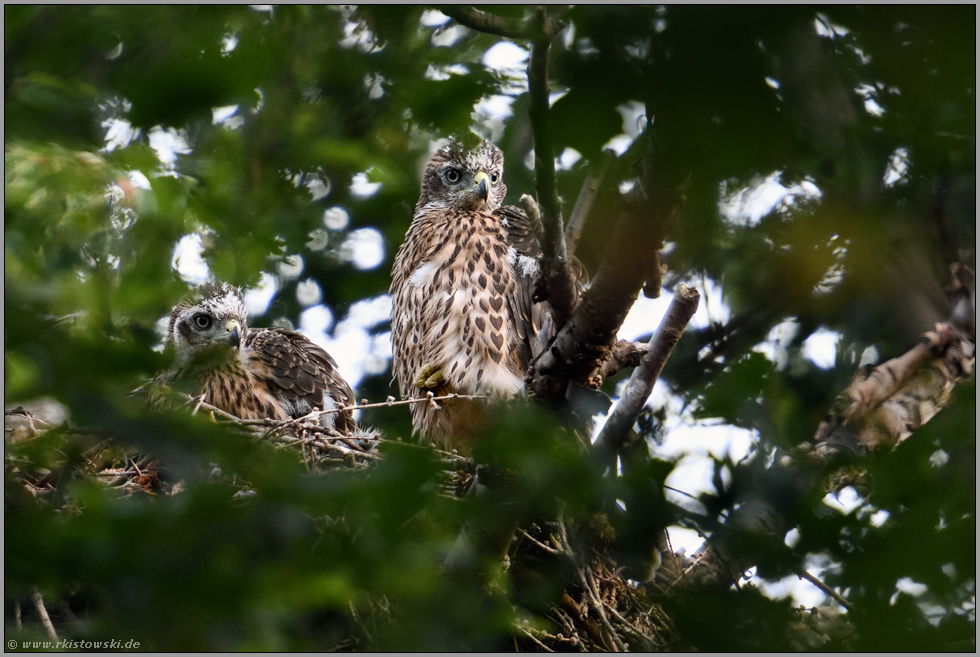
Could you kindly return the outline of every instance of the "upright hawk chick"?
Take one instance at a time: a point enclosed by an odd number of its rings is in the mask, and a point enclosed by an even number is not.
[[[177,355],[174,367],[156,378],[156,382],[195,396],[205,394],[205,401],[240,418],[285,420],[304,416],[314,409],[327,410],[352,405],[354,398],[351,388],[338,372],[335,361],[322,349],[298,333],[280,328],[252,329],[247,328],[244,295],[238,288],[225,283],[206,285],[176,306],[171,313],[167,340],[176,348]],[[321,423],[340,432],[349,433],[357,428],[350,411],[322,416]]]
[[[503,182],[503,153],[487,141],[471,152],[454,141],[436,152],[426,168],[414,218],[394,261],[391,290],[393,298],[392,321],[393,365],[403,398],[424,398],[430,390],[436,397],[449,393],[505,398],[521,391],[537,328],[532,320],[531,290],[540,252],[532,224],[524,212],[513,206],[501,206],[507,190]],[[468,450],[470,437],[480,426],[487,404],[470,400],[447,400],[437,409],[426,403],[412,404],[413,430],[450,448]]]

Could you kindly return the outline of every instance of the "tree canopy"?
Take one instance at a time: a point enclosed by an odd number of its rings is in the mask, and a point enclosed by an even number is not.
[[[449,7],[393,6],[112,6],[5,6],[5,639],[133,640],[152,650],[452,650],[699,649],[974,650],[976,553],[975,300],[975,6],[696,6]],[[470,460],[416,443],[405,405],[359,410],[359,422],[385,436],[376,452],[313,463],[312,452],[246,435],[192,407],[153,414],[128,394],[168,364],[160,323],[190,287],[210,277],[249,289],[249,325],[300,328],[337,357],[359,398],[378,403],[398,395],[390,370],[389,270],[413,214],[423,168],[438,139],[491,140],[504,151],[509,204],[529,193],[541,208],[551,295],[558,300],[566,245],[592,275],[592,287],[569,303],[566,328],[528,374],[528,396],[495,415]],[[586,421],[624,394],[631,368],[608,368],[617,331],[640,291],[680,303],[687,288],[700,290],[703,309],[666,353],[653,399],[622,421],[610,461],[588,447]],[[677,425],[734,427],[750,441],[744,459],[723,448],[710,450],[711,487],[672,491],[686,454],[662,449]],[[458,575],[445,567],[463,528],[509,528],[509,561],[477,551],[473,568]],[[774,583],[808,575],[816,563],[825,601],[799,609]],[[505,480],[490,497],[452,495],[486,462]],[[665,543],[673,526],[711,538],[694,559]],[[662,339],[655,323],[626,339],[648,338],[652,353]],[[828,503],[841,490],[855,502],[841,511]],[[562,219],[582,235],[561,241]]]

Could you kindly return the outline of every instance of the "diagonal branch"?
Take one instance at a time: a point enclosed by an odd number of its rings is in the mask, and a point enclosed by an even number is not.
[[[42,625],[50,639],[54,641],[58,641],[58,636],[52,623],[43,601],[42,596],[36,586],[33,589],[32,598],[41,621]]]
[[[666,361],[691,318],[698,308],[700,295],[696,289],[680,285],[676,289],[668,310],[650,343],[649,349],[632,375],[617,405],[610,415],[593,447],[593,451],[604,461],[617,453],[628,441],[632,426],[653,389]]]
[[[805,570],[801,569],[795,571],[798,577],[809,582],[818,588],[827,595],[833,598],[843,607],[849,610],[853,608],[852,604],[825,583]]]
[[[574,254],[588,215],[594,202],[606,173],[614,157],[614,151],[606,150],[598,164],[589,172],[575,203],[564,234],[567,256],[569,260]]]
[[[568,265],[561,209],[561,201],[558,194],[549,116],[550,106],[548,73],[551,42],[555,33],[554,26],[543,7],[538,10],[537,20],[541,25],[541,33],[532,42],[530,61],[527,71],[530,101],[530,117],[534,143],[535,183],[537,198],[541,211],[542,235],[542,261],[549,300],[558,317],[557,325],[562,325],[574,309],[576,301],[575,289]]]
[[[728,587],[745,571],[757,563],[752,550],[743,548],[746,536],[770,537],[781,542],[801,501],[821,482],[823,471],[835,463],[868,453],[880,447],[890,448],[918,429],[949,403],[951,390],[957,382],[969,376],[975,361],[975,345],[969,337],[961,334],[951,324],[938,324],[935,332],[927,333],[924,341],[905,354],[880,365],[866,378],[859,378],[841,395],[817,431],[813,441],[799,446],[794,455],[778,454],[773,466],[758,477],[756,492],[740,506],[697,552],[692,567],[685,573],[684,582],[697,587]]]
[[[564,399],[568,383],[573,381],[586,385],[591,384],[594,373],[607,359],[618,330],[637,297],[644,278],[642,267],[637,266],[647,248],[653,248],[645,224],[633,209],[617,223],[614,233],[595,278],[566,324],[561,329],[549,347],[536,357],[530,364],[527,376],[529,389],[535,397],[557,403]]]
[[[496,15],[481,11],[472,6],[446,5],[439,5],[435,8],[460,24],[478,31],[512,39],[528,38],[528,28],[526,24],[506,19]]]

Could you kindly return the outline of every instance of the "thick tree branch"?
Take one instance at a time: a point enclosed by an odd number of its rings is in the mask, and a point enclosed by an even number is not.
[[[614,151],[608,150],[603,153],[602,158],[588,175],[577,198],[565,230],[564,239],[565,237],[566,254],[569,259],[573,256],[589,213],[614,155]]]
[[[881,447],[892,447],[918,429],[948,403],[953,386],[971,373],[975,359],[975,346],[972,340],[959,332],[950,324],[938,324],[935,332],[926,333],[925,341],[901,356],[880,365],[866,378],[859,377],[838,399],[828,418],[820,425],[812,442],[799,446],[794,457],[785,453],[778,455],[773,466],[759,477],[756,493],[731,514],[725,523],[694,556],[694,562],[682,579],[685,584],[697,587],[728,587],[756,563],[751,545],[761,540],[782,541],[801,500],[820,482],[827,467]]]
[[[633,373],[619,401],[609,417],[593,447],[593,451],[604,460],[610,456],[615,455],[626,442],[632,426],[653,389],[667,359],[699,305],[700,293],[695,289],[680,284],[676,289],[669,308],[651,341],[649,349],[638,367]]]
[[[471,6],[445,5],[439,5],[435,8],[462,25],[478,31],[512,39],[520,39],[529,37],[527,25],[481,11]]]
[[[550,103],[550,91],[548,77],[551,41],[555,31],[544,8],[539,8],[537,19],[541,26],[541,34],[532,41],[530,61],[527,71],[529,87],[531,124],[534,142],[535,184],[538,203],[541,210],[542,238],[542,261],[549,300],[558,317],[558,326],[562,325],[576,307],[576,295],[568,264],[561,211],[561,201],[558,195],[549,117]]]
[[[617,223],[614,234],[594,280],[567,323],[559,332],[550,346],[531,362],[527,376],[529,388],[534,396],[554,402],[564,399],[568,382],[573,381],[588,385],[599,367],[606,361],[618,330],[636,299],[643,281],[643,270],[640,266],[645,248],[652,248],[644,223],[633,209]]]

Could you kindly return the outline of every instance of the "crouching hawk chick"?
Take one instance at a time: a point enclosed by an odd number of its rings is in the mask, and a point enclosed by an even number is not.
[[[279,328],[248,329],[243,291],[226,283],[206,285],[177,305],[171,313],[167,340],[176,350],[176,362],[171,369],[157,376],[153,381],[193,396],[205,395],[205,402],[243,419],[269,419],[284,420],[301,417],[316,409],[327,410],[354,405],[353,391],[337,370],[336,362],[321,348],[299,333]],[[350,433],[357,429],[350,410],[321,416],[321,425],[343,433]]]
[[[537,334],[550,306],[532,303],[532,290],[538,270],[537,258],[541,252],[536,237],[536,227],[521,209],[502,205],[507,190],[503,182],[503,153],[487,141],[470,152],[454,141],[436,152],[426,168],[414,217],[394,262],[391,285],[393,366],[403,398],[424,399],[429,391],[438,397],[449,393],[505,398],[520,392],[530,358],[541,349]],[[424,402],[411,405],[414,431],[443,445],[467,452],[471,435],[481,427],[486,408],[485,401],[456,399],[439,402],[440,408]]]

